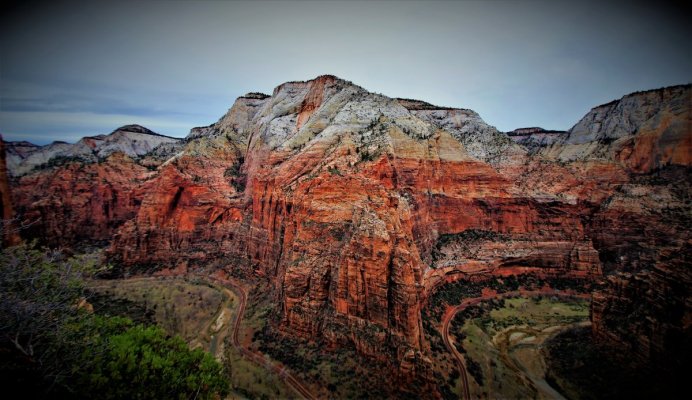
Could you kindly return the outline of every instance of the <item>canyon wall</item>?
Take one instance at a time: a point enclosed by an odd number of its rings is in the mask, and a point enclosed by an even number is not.
[[[0,134],[0,223],[0,243],[2,247],[16,245],[20,240],[19,234],[17,230],[20,225],[15,219],[13,207],[7,168],[5,143]]]
[[[16,180],[15,200],[25,217],[40,217],[40,229],[27,235],[44,234],[52,244],[86,239],[110,241],[109,257],[125,271],[163,269],[221,269],[239,278],[269,279],[273,288],[267,295],[275,300],[278,329],[307,338],[322,338],[335,343],[351,343],[364,354],[401,359],[425,350],[420,310],[431,287],[453,274],[535,271],[598,277],[619,271],[643,272],[676,257],[687,267],[689,258],[678,258],[690,241],[685,227],[668,223],[689,210],[689,187],[678,187],[675,178],[689,179],[690,143],[689,85],[625,96],[621,101],[595,108],[570,131],[528,149],[484,122],[476,112],[381,96],[330,75],[309,81],[284,83],[269,96],[253,92],[240,98],[216,124],[193,129],[186,140],[134,158],[116,154],[100,162],[74,162],[28,173]],[[605,326],[611,315],[594,305],[595,326]],[[680,270],[662,270],[674,277]]]

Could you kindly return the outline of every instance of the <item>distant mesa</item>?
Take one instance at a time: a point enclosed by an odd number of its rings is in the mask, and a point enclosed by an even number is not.
[[[136,124],[128,124],[130,125],[125,125],[118,128],[111,132],[111,135],[120,132],[128,132],[137,133],[155,136],[163,137],[168,138],[172,138],[172,137],[165,135],[157,133],[143,126]]]
[[[507,132],[507,135],[512,136],[523,136],[539,134],[564,134],[568,132],[561,130],[549,130],[539,127],[528,127],[526,128],[520,128]]]
[[[241,97],[241,98],[252,99],[257,99],[262,100],[270,97],[272,96],[259,92],[250,92],[242,96]]]
[[[451,107],[437,106],[420,100],[404,98],[395,98],[399,103],[407,109],[411,111],[426,110],[454,110],[458,108]]]

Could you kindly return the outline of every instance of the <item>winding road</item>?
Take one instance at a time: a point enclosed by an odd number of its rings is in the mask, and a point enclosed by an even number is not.
[[[229,280],[225,279],[215,278],[214,281],[220,285],[222,290],[229,296],[234,294],[238,297],[239,301],[238,307],[235,313],[232,326],[232,343],[235,349],[245,358],[266,369],[275,373],[283,382],[297,393],[301,397],[309,400],[318,399],[284,366],[276,365],[262,354],[251,350],[242,346],[239,337],[240,326],[244,315],[247,299],[246,291],[239,285]]]
[[[579,294],[565,293],[564,291],[548,290],[542,290],[540,291],[514,291],[501,293],[475,298],[466,299],[459,305],[448,308],[443,317],[442,333],[443,341],[449,352],[451,352],[456,359],[463,385],[463,396],[465,400],[470,400],[471,398],[468,380],[468,375],[464,358],[457,350],[455,346],[451,343],[449,336],[449,327],[451,322],[457,313],[471,306],[493,299],[500,299],[515,296],[526,296],[530,297],[540,295],[563,296],[586,298],[590,298],[589,294]]]

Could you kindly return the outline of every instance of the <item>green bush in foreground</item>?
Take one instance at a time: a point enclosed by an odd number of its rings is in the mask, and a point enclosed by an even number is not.
[[[190,350],[185,342],[178,336],[172,337],[167,336],[164,330],[155,326],[134,325],[126,318],[94,316],[78,322],[68,336],[74,336],[75,340],[70,343],[81,347],[80,362],[73,366],[73,377],[63,382],[76,393],[86,398],[123,399],[127,398],[140,399],[179,399],[198,398],[205,399],[228,394],[228,381],[222,367],[212,356],[198,349]],[[81,340],[75,337],[83,335]]]
[[[2,250],[0,259],[0,352],[11,357],[0,357],[0,372],[3,376],[3,386],[50,398],[153,399],[210,399],[222,397],[228,393],[229,382],[222,366],[210,355],[200,350],[190,350],[182,338],[168,336],[163,329],[155,326],[137,325],[127,318],[99,316],[86,311],[82,301],[85,294],[83,278],[97,271],[96,263],[84,258],[64,258],[60,254],[37,249],[32,246],[22,245]]]

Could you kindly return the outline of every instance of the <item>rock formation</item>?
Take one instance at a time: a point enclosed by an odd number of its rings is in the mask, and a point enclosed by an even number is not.
[[[109,256],[123,268],[218,268],[238,277],[259,277],[272,283],[279,329],[308,338],[320,337],[335,343],[351,343],[363,354],[409,361],[425,351],[420,310],[431,287],[455,274],[537,272],[599,277],[604,273],[629,270],[637,273],[671,261],[687,266],[689,238],[684,219],[669,223],[684,213],[689,216],[689,186],[679,187],[674,179],[690,180],[690,85],[628,95],[619,101],[595,108],[567,133],[519,130],[507,135],[486,124],[475,112],[375,94],[334,76],[322,76],[310,81],[282,83],[270,96],[253,92],[240,98],[216,124],[193,129],[184,143],[162,143],[125,156],[129,148],[122,146],[100,163],[73,162],[29,173],[26,161],[16,162],[17,189],[14,196],[24,215],[41,217],[40,232],[55,244],[85,239],[111,241]],[[92,138],[79,143],[95,143],[90,149],[93,158],[113,149]],[[608,320],[607,306],[594,307],[594,319]],[[31,155],[40,153],[23,144],[14,151]]]
[[[649,172],[667,165],[689,165],[692,148],[692,135],[690,135],[692,100],[689,84],[630,94],[620,99],[594,108],[573,127],[563,139],[559,141],[546,153],[564,162],[579,160],[615,160],[630,171],[638,173]]]
[[[101,135],[83,138],[74,144],[57,141],[45,146],[37,146],[24,141],[7,143],[7,161],[10,172],[13,176],[22,176],[36,169],[69,161],[96,162],[103,159],[116,152],[125,154],[130,157],[139,157],[151,152],[158,146],[172,145],[180,142],[180,139],[164,136],[153,132],[148,129],[138,125],[127,125],[117,129],[108,135]]]
[[[552,130],[548,130],[538,127],[532,127],[528,128],[521,128],[505,133],[515,142],[528,150],[531,155],[539,151],[543,148],[551,145],[566,135],[567,131]]]
[[[17,229],[18,224],[16,223],[14,214],[7,170],[5,144],[0,134],[0,245],[5,246],[11,246],[19,243],[19,235]]]
[[[54,246],[72,246],[82,244],[109,243],[120,226],[135,216],[146,190],[145,182],[156,174],[155,168],[173,154],[181,144],[181,140],[160,135],[138,125],[130,125],[119,128],[110,134],[84,138],[74,144],[55,142],[46,146],[38,146],[25,142],[8,142],[8,169],[16,184],[14,196],[18,213],[28,226],[23,234],[28,237],[37,237]]]

